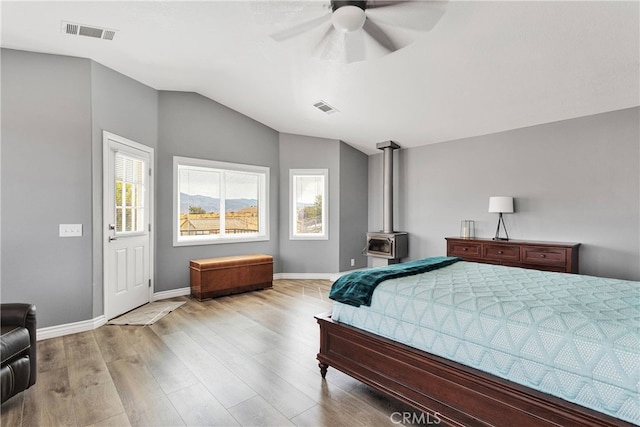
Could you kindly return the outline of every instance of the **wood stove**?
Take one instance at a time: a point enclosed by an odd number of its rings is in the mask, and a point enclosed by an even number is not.
[[[365,254],[373,258],[373,267],[391,264],[398,263],[400,259],[408,256],[408,235],[404,232],[393,232],[393,150],[401,147],[393,141],[385,141],[376,145],[377,148],[383,150],[383,230],[379,232],[371,232],[367,233],[367,244],[365,248]]]
[[[391,233],[377,232],[369,232],[367,235],[367,243],[366,252],[368,256],[389,259],[399,259],[408,256],[408,235],[404,232]]]

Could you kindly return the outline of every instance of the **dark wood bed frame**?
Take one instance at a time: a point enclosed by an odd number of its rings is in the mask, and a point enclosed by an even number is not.
[[[332,320],[330,313],[315,316],[320,326],[320,351],[317,356],[323,379],[330,366],[347,374],[378,390],[395,398],[426,414],[431,421],[440,421],[440,425],[465,426],[547,426],[632,426],[632,424],[477,370]]]

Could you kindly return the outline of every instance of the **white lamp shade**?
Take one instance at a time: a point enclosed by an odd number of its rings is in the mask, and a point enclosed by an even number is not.
[[[503,196],[491,196],[489,202],[489,207],[488,212],[493,213],[514,213],[513,202],[513,197]]]
[[[333,12],[331,19],[332,19],[332,23],[335,29],[344,32],[352,32],[361,29],[364,24],[366,18],[364,10],[359,7],[350,5],[340,7]]]

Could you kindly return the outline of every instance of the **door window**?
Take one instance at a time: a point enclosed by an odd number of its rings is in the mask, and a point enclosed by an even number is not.
[[[146,161],[120,153],[116,153],[115,158],[115,228],[116,234],[144,232],[145,216],[144,196],[145,188],[145,179]]]

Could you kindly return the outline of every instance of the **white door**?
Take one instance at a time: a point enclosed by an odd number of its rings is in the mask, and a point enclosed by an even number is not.
[[[152,248],[151,223],[153,202],[152,197],[152,181],[153,149],[110,133],[103,131],[104,157],[104,178],[103,228],[104,292],[104,313],[107,320],[129,311],[150,301],[151,294]]]

